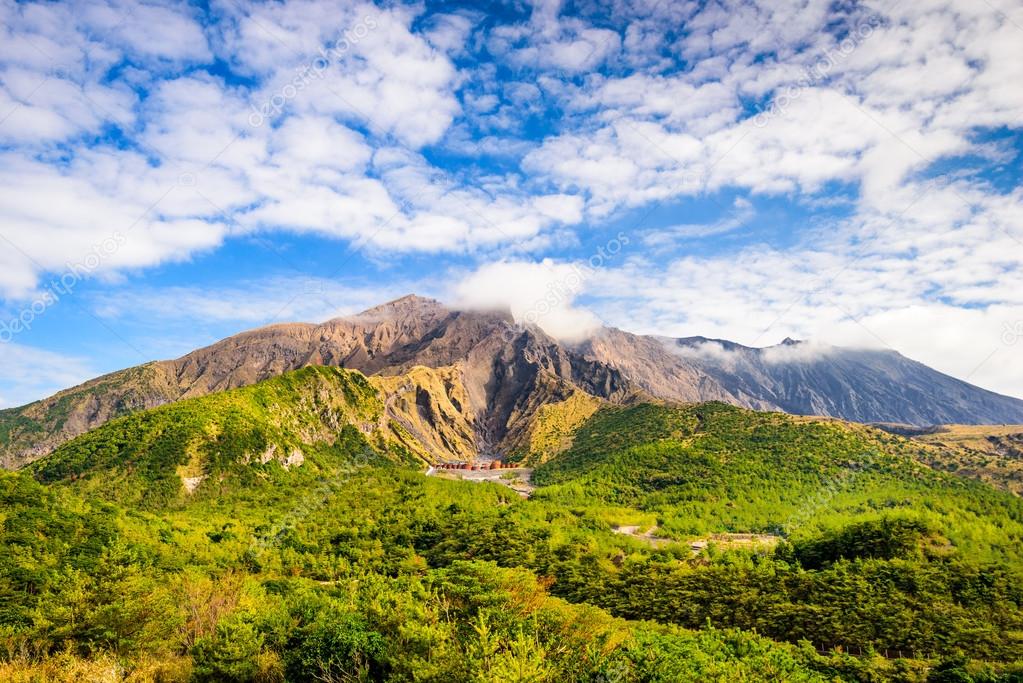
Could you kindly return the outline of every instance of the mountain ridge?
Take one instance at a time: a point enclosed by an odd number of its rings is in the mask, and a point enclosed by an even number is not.
[[[527,442],[532,419],[542,406],[567,400],[576,390],[616,404],[643,397],[690,403],[715,400],[750,409],[829,416],[861,422],[896,422],[917,425],[944,423],[1023,423],[1023,401],[974,387],[892,352],[820,347],[792,340],[761,349],[700,337],[675,339],[638,335],[606,326],[580,343],[561,343],[534,325],[518,325],[508,311],[458,310],[426,297],[407,295],[351,316],[331,319],[323,323],[279,323],[241,332],[173,360],[155,361],[106,375],[25,406],[0,411],[0,465],[14,469],[46,455],[60,444],[116,417],[183,399],[249,385],[299,368],[316,365],[342,367],[381,377],[404,375],[416,367],[453,368],[464,389],[466,424],[473,434],[475,452],[513,452]]]

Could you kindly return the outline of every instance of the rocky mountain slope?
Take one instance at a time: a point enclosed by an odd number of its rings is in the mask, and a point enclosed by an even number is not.
[[[982,389],[929,368],[894,351],[823,346],[789,339],[774,347],[751,348],[733,342],[696,337],[677,339],[654,339],[607,328],[585,344],[586,355],[618,369],[648,393],[661,397],[684,401],[717,399],[752,409],[781,411],[793,414],[830,416],[858,422],[896,422],[914,425],[1008,423],[1019,422],[1023,411],[1023,401]]]
[[[615,404],[646,397],[685,402],[717,400],[748,408],[837,417],[856,421],[916,424],[1023,422],[1023,401],[973,387],[892,352],[811,347],[794,341],[762,350],[704,338],[662,339],[606,328],[580,344],[561,344],[536,327],[516,325],[508,313],[453,310],[433,300],[410,295],[351,317],[315,324],[278,324],[242,333],[174,360],[155,362],[107,375],[29,405],[0,412],[0,465],[13,469],[44,456],[59,445],[115,417],[187,398],[252,384],[302,367],[323,365],[356,369],[387,384],[384,378],[408,375],[410,379],[387,389],[392,393],[412,381],[416,398],[395,399],[394,407],[404,406],[409,428],[431,433],[442,453],[460,453],[466,457],[480,453],[521,451],[535,436],[534,422],[543,407],[564,402],[580,392]],[[414,368],[447,369],[433,375]]]
[[[68,440],[117,416],[179,400],[252,384],[302,367],[323,365],[343,367],[382,377],[404,375],[416,368],[452,368],[444,377],[427,378],[422,371],[411,376],[431,387],[418,386],[416,414],[448,406],[461,416],[473,437],[469,452],[506,450],[527,437],[531,417],[542,405],[567,400],[576,390],[608,400],[626,400],[634,391],[617,370],[572,352],[536,328],[518,328],[507,314],[454,311],[430,299],[408,296],[348,318],[332,320],[322,324],[277,324],[237,335],[172,361],[160,361],[114,373],[20,408],[0,412],[0,464],[13,469],[41,457]]]

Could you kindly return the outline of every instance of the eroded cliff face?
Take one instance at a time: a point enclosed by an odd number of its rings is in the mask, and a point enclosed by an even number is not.
[[[460,369],[456,367],[431,368],[416,366],[403,375],[393,376],[372,376],[370,381],[384,397],[384,418],[404,445],[425,460],[474,460],[479,454],[479,417],[471,406]]]

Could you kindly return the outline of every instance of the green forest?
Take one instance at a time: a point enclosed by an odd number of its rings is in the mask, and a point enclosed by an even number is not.
[[[528,499],[502,485],[425,476],[425,465],[401,445],[401,426],[387,423],[381,399],[362,375],[337,369],[308,368],[261,383],[123,417],[66,444],[25,470],[0,476],[0,681],[528,681],[620,683],[646,681],[1023,681],[1023,500],[1010,493],[929,467],[909,440],[857,425],[743,410],[721,404],[606,406],[583,423],[566,451],[554,453],[532,473],[536,489]],[[740,534],[755,535],[762,543],[735,542]]]

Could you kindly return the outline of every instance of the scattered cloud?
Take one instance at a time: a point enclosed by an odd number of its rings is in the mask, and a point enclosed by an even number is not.
[[[518,68],[530,68],[574,74],[593,70],[619,51],[622,39],[617,31],[592,26],[581,20],[560,16],[561,0],[544,0],[533,4],[530,18],[527,22],[498,26],[491,31],[487,43],[489,50],[512,66]]]
[[[719,235],[731,232],[743,227],[755,216],[755,210],[749,200],[739,197],[734,200],[731,213],[711,223],[701,224],[679,224],[647,232],[642,238],[643,243],[651,247],[662,247],[671,245],[683,240],[697,239]]]
[[[576,297],[582,292],[589,274],[594,272],[584,264],[556,263],[548,259],[539,262],[505,261],[488,264],[467,275],[454,288],[452,299],[456,306],[469,309],[509,311],[518,323],[538,326],[554,338],[566,341],[576,341],[597,329],[601,323],[593,313],[575,305]]]
[[[95,0],[69,4],[0,1],[0,294],[8,305],[26,300],[117,233],[125,238],[88,276],[110,283],[110,301],[121,294],[117,277],[138,277],[154,311],[175,314],[145,282],[146,269],[218,250],[254,234],[290,234],[344,240],[378,264],[404,254],[460,255],[474,270],[457,292],[470,306],[504,303],[523,316],[573,261],[565,245],[579,245],[626,214],[682,199],[709,202],[708,196],[743,196],[700,225],[681,219],[635,238],[646,250],[603,268],[580,288],[602,317],[626,328],[665,334],[705,334],[763,346],[789,334],[828,342],[885,344],[972,382],[1022,395],[1017,346],[999,345],[1002,326],[1020,321],[1023,202],[1018,171],[997,185],[984,176],[989,166],[1014,163],[1016,142],[992,138],[991,132],[1018,134],[1023,103],[1023,51],[1018,20],[989,4],[952,0],[892,4],[731,0],[708,3],[611,2],[597,9],[547,0],[486,17],[474,11],[432,12],[426,6],[314,0],[201,6]],[[777,206],[786,240],[779,246],[749,244],[739,233],[761,201]],[[553,307],[545,326],[570,337],[597,319],[577,307],[575,292]],[[270,300],[258,289],[224,293],[244,322]],[[213,319],[229,311],[181,286],[174,293]],[[311,304],[291,308],[296,318],[320,315]],[[438,258],[428,275],[446,274],[449,264]],[[948,162],[973,155],[979,170]],[[685,247],[700,238],[700,257]]]
[[[2,160],[0,219],[6,241],[0,254],[0,290],[8,297],[27,296],[45,273],[56,273],[116,230],[130,238],[100,271],[144,268],[222,246],[229,237],[259,231],[293,231],[349,240],[372,249],[438,252],[483,249],[536,237],[545,230],[579,218],[578,202],[559,193],[534,195],[514,186],[479,188],[428,162],[419,150],[441,139],[459,113],[458,72],[448,56],[431,44],[469,27],[454,15],[434,24],[430,37],[412,31],[416,13],[408,9],[326,3],[228,6],[212,27],[203,27],[189,9],[145,5],[114,23],[117,6],[94,1],[75,13],[59,5],[6,5],[3,21],[11,47],[0,58],[0,137]],[[248,80],[229,79],[210,68],[215,54]],[[131,78],[109,78],[124,60],[140,60]],[[51,46],[55,59],[74,68],[57,67],[34,46]],[[135,25],[143,19],[149,23],[144,32]]]

